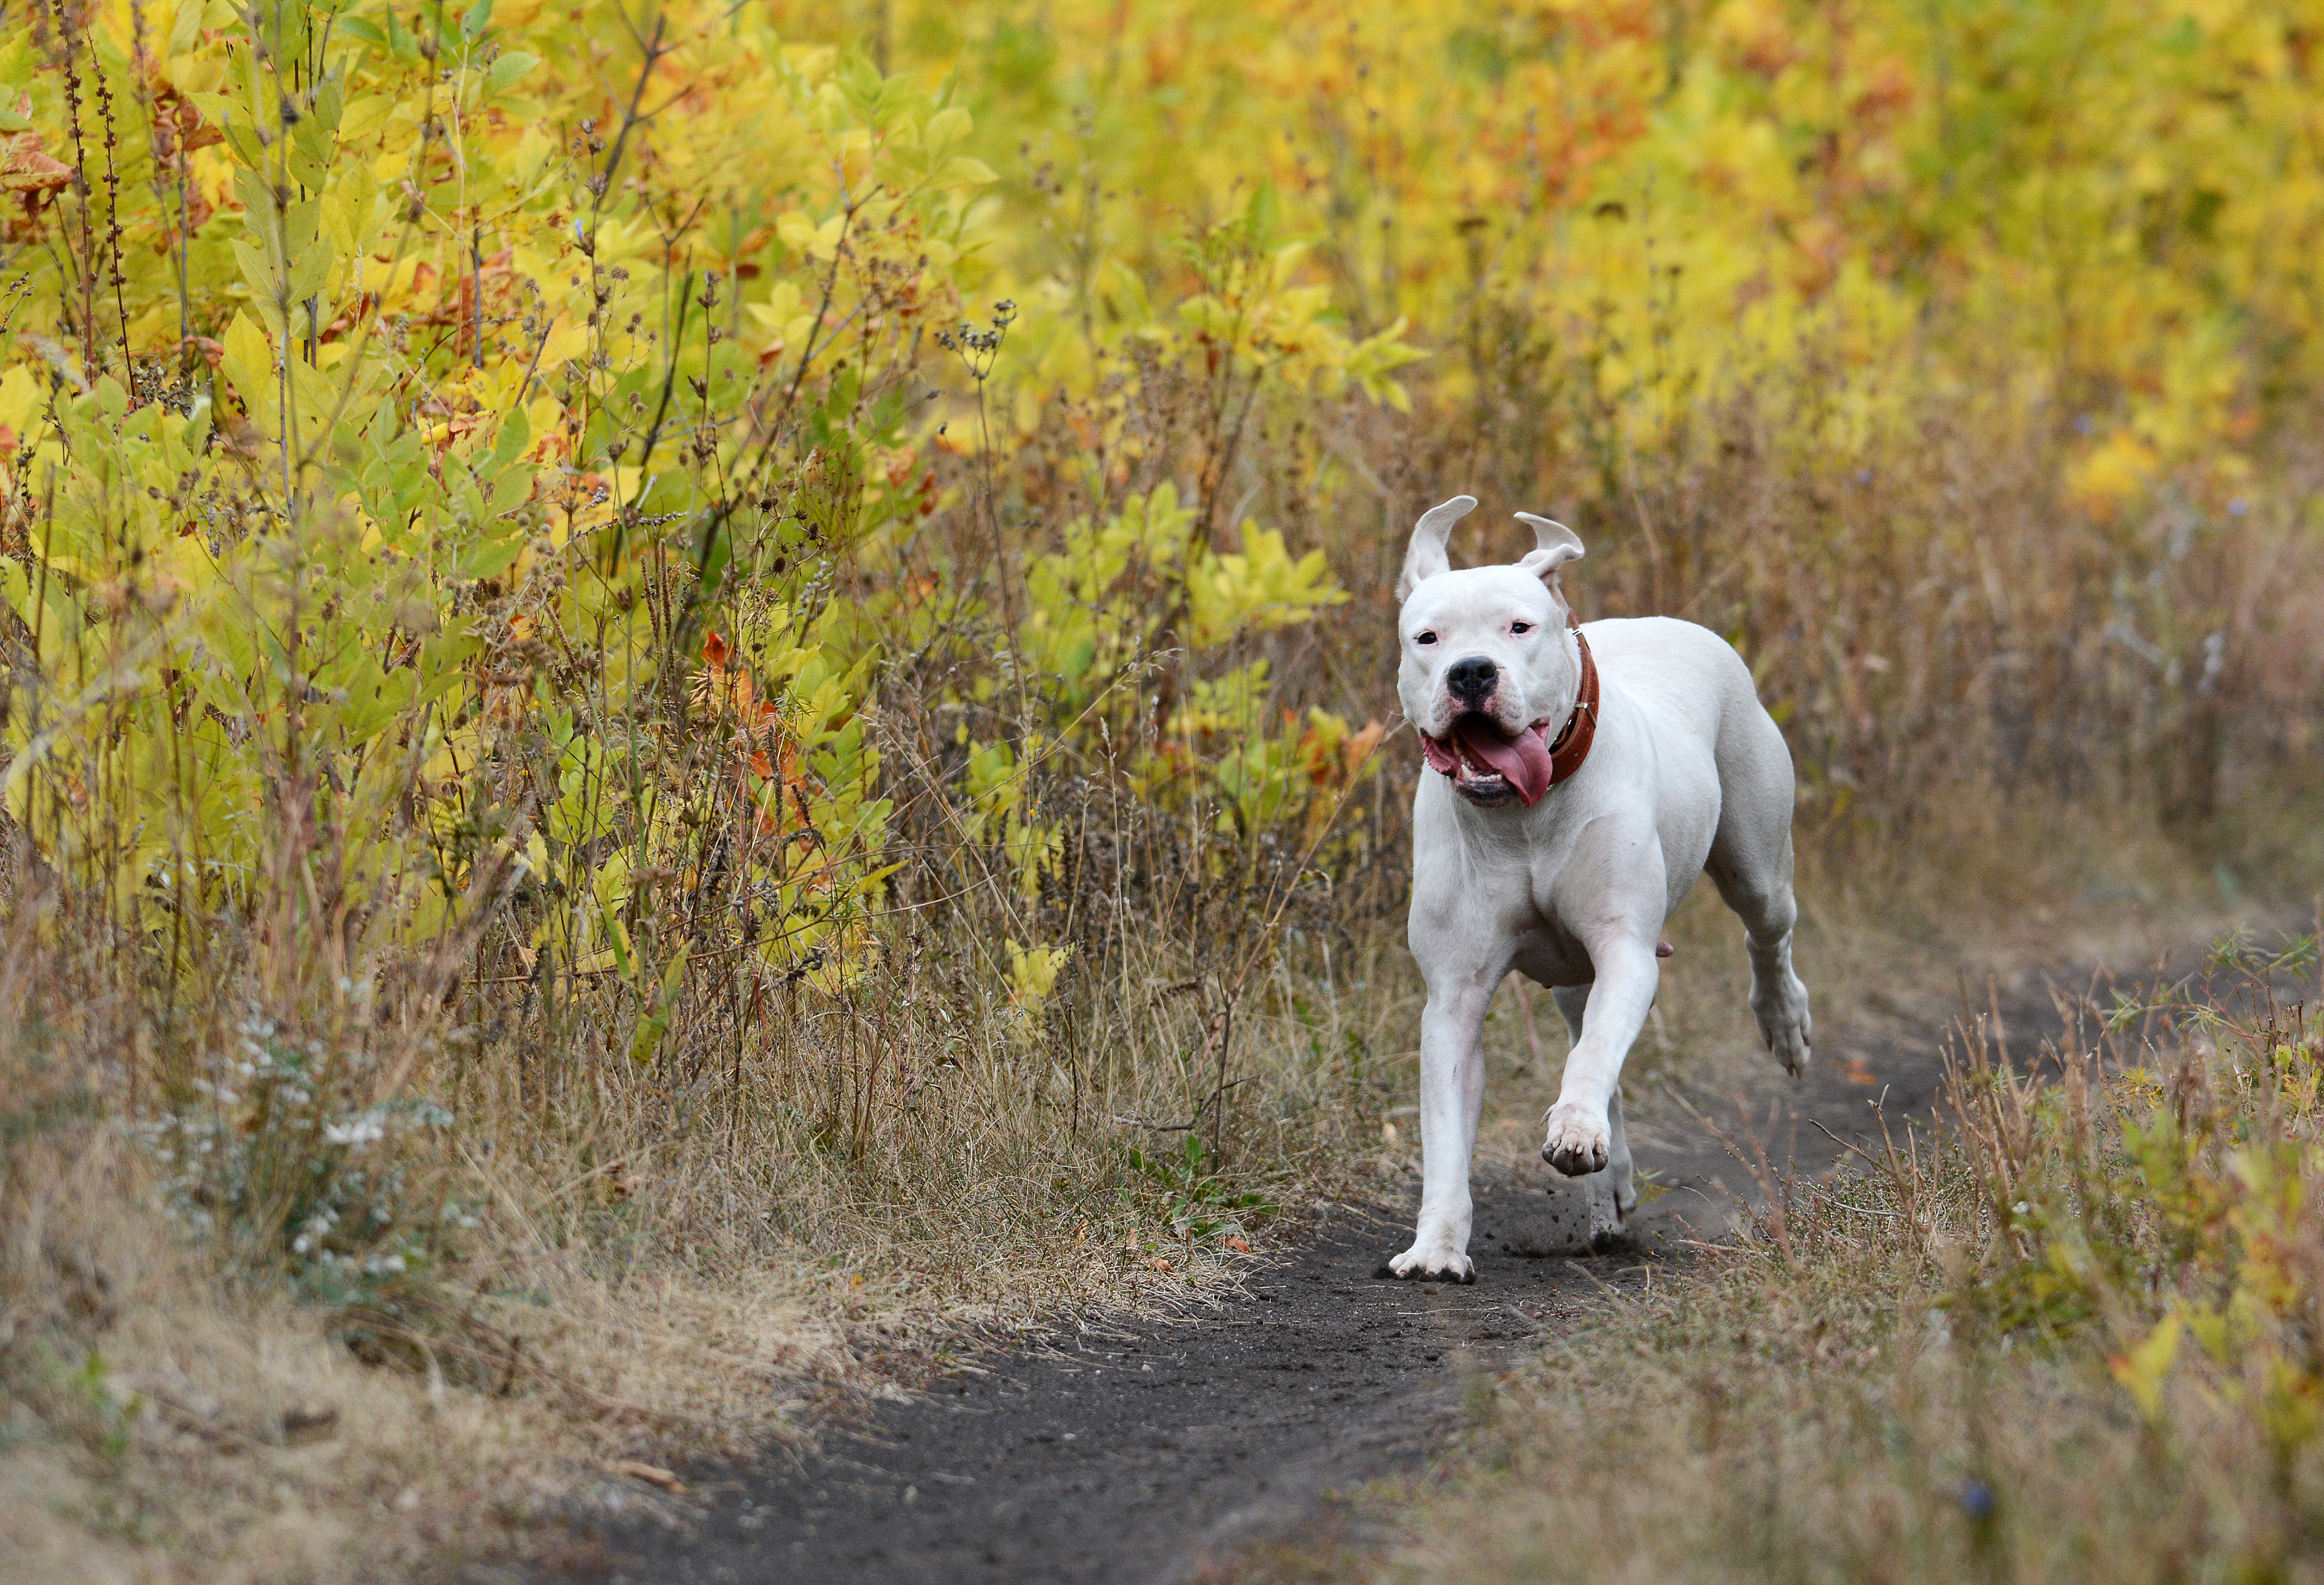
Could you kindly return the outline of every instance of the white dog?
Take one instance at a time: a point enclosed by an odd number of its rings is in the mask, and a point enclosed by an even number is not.
[[[1465,494],[1428,511],[1416,526],[1400,581],[1400,703],[1422,735],[1427,765],[1416,797],[1410,945],[1425,979],[1419,1101],[1425,1181],[1415,1242],[1383,1268],[1392,1276],[1471,1282],[1470,1169],[1485,1080],[1480,1032],[1494,991],[1512,968],[1550,988],[1574,1038],[1557,1101],[1547,1114],[1543,1157],[1568,1176],[1599,1175],[1591,1185],[1598,1233],[1609,1233],[1637,1203],[1618,1088],[1622,1064],[1656,996],[1663,923],[1704,871],[1744,924],[1754,980],[1749,1000],[1764,1039],[1794,1076],[1810,1060],[1808,991],[1792,969],[1794,769],[1785,743],[1736,651],[1702,626],[1661,617],[1572,624],[1559,569],[1584,548],[1564,526],[1521,512],[1540,543],[1517,565],[1449,570],[1447,533],[1477,502]]]

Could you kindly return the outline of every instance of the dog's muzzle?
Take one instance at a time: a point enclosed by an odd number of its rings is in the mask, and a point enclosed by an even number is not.
[[[1554,779],[1552,758],[1546,741],[1547,722],[1535,723],[1509,738],[1502,736],[1497,723],[1473,711],[1458,717],[1443,738],[1422,735],[1423,751],[1430,767],[1452,779],[1456,791],[1476,803],[1492,804],[1515,796],[1530,807],[1547,789]]]
[[[1452,779],[1455,790],[1476,804],[1492,805],[1515,795],[1529,808],[1554,784],[1574,775],[1587,757],[1595,736],[1600,683],[1589,643],[1577,626],[1574,634],[1582,670],[1575,705],[1554,741],[1547,741],[1547,722],[1536,722],[1513,737],[1503,736],[1498,723],[1480,711],[1498,681],[1498,668],[1485,657],[1465,658],[1446,670],[1446,689],[1470,706],[1442,738],[1420,735],[1428,766]],[[1472,701],[1465,696],[1484,677],[1484,691]]]

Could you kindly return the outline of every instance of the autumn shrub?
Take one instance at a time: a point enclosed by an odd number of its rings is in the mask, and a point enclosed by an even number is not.
[[[1407,373],[1416,417],[1315,405],[1272,419],[1258,448],[1288,465],[1243,469],[1262,511],[1322,545],[1354,598],[1346,626],[1375,632],[1388,608],[1396,527],[1458,488],[1502,505],[1462,525],[1456,551],[1505,555],[1506,511],[1526,505],[1575,525],[1589,544],[1584,613],[1683,613],[1731,635],[1748,655],[1810,782],[1809,825],[1863,848],[1993,839],[2028,799],[2135,805],[2210,845],[2292,788],[2312,798],[2317,662],[2313,249],[2313,60],[2303,25],[2283,15],[2130,3],[2011,9],[1642,1],[1578,8],[1240,8],[1070,5],[976,15],[912,3],[883,8],[872,42],[895,67],[936,72],[956,61],[987,159],[1028,169],[995,191],[1022,237],[1001,256],[1000,284],[1039,312],[1019,331],[1023,429],[1186,271],[1163,208],[1207,221],[1259,204],[1305,245],[1304,276],[1330,289],[1351,336],[1397,330],[1434,355]],[[1342,665],[1385,700],[1387,671],[1368,642]],[[840,26],[840,10],[800,0],[793,25]],[[1102,434],[1102,405],[1064,421]]]
[[[1314,1157],[1313,1120],[1351,1099],[1339,1014],[1268,1009],[1285,932],[1314,924],[1380,734],[1322,705],[1280,712],[1263,643],[1345,601],[1322,556],[1229,511],[1227,470],[1250,413],[1342,386],[1388,400],[1406,346],[1340,336],[1259,215],[1202,234],[1187,322],[1122,349],[1106,388],[1139,410],[1113,439],[1157,455],[1140,488],[1098,493],[1029,545],[984,390],[1013,323],[1009,303],[968,318],[957,279],[989,168],[958,151],[972,120],[946,97],[724,12],[663,15],[632,35],[615,7],[558,22],[575,40],[621,40],[627,97],[520,45],[551,42],[538,9],[233,8],[42,10],[5,46],[29,94],[8,127],[23,356],[0,375],[8,502],[10,915],[39,970],[11,984],[20,1066],[70,1097],[61,1137],[136,1141],[180,1225],[337,1310],[361,1350],[507,1389],[520,1368],[528,1266],[573,1249],[614,1277],[641,1259],[728,1273],[761,1260],[899,1258],[936,1274],[930,1301],[991,1302],[1070,1265],[1085,1283],[1190,1258],[1174,1194],[1234,1198]],[[1198,1161],[1240,1164],[1242,1187],[1159,1186],[1138,1163],[1199,1131]],[[1253,1074],[1251,1027],[1295,1025],[1286,1064]],[[108,1009],[115,1038],[53,1015],[72,1000]]]

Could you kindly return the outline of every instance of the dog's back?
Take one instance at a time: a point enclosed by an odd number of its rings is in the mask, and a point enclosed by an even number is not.
[[[1756,690],[1748,667],[1726,640],[1699,624],[1666,616],[1595,620],[1582,628],[1603,674],[1644,705],[1670,719],[1701,723],[1716,738],[1726,717],[1744,705],[1757,705]]]
[[[1605,677],[1654,720],[1656,735],[1667,742],[1673,731],[1711,746],[1720,781],[1727,789],[1748,787],[1775,804],[1788,825],[1793,783],[1793,764],[1781,733],[1759,701],[1748,666],[1725,640],[1702,625],[1666,616],[1594,621],[1583,627]]]

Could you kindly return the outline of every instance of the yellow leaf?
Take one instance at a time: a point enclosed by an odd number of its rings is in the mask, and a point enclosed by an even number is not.
[[[922,132],[922,145],[932,155],[938,155],[967,135],[973,126],[973,118],[968,111],[959,106],[952,106],[939,111],[930,118]]]
[[[42,401],[42,392],[28,366],[19,364],[9,366],[0,376],[0,426],[8,429],[20,438],[39,410]]]
[[[170,30],[168,53],[173,57],[188,54],[198,41],[206,0],[178,0]]]
[[[222,370],[261,428],[272,433],[279,428],[277,374],[273,348],[264,333],[245,314],[238,312],[222,337]]]
[[[834,256],[845,222],[844,215],[835,215],[818,226],[802,210],[793,210],[780,217],[776,225],[777,233],[788,246],[820,260],[828,260]]]
[[[1050,947],[1021,947],[1013,938],[1006,940],[1011,985],[1011,1000],[1028,1014],[1038,1012],[1055,989],[1056,980],[1072,954],[1072,946]]]
[[[2111,1358],[2108,1367],[2117,1381],[2128,1391],[2143,1415],[2152,1421],[2158,1414],[2162,1387],[2175,1359],[2182,1330],[2180,1316],[2175,1310],[2160,1321],[2146,1338],[2126,1353]]]

